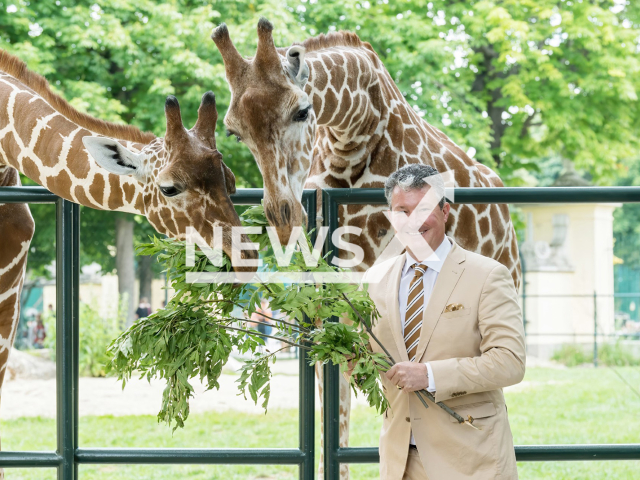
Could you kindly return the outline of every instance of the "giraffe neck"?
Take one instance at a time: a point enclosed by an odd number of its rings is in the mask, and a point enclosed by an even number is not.
[[[495,172],[471,158],[443,133],[423,120],[405,99],[371,47],[351,34],[340,33],[308,40],[303,43],[307,50],[305,58],[311,72],[305,90],[313,104],[317,119],[317,127],[311,166],[305,188],[380,188],[391,174],[404,165],[412,163],[428,164],[441,172],[453,172],[455,187],[502,187],[503,183]],[[516,286],[520,284],[520,271],[515,233],[506,205],[466,205],[452,204],[446,231],[464,248],[498,260],[510,269]],[[349,240],[361,246],[366,254],[362,265],[372,265],[392,237],[391,228],[380,206],[350,205],[339,209],[340,224],[361,228],[361,235]]]
[[[11,166],[57,195],[70,201],[93,208],[144,214],[143,196],[145,189],[142,182],[132,177],[111,174],[95,163],[84,147],[81,139],[86,136],[95,136],[96,133],[71,120],[56,110],[37,93],[12,76],[0,71],[0,105],[4,106],[0,111],[0,164]],[[145,145],[122,141],[129,148],[140,150]],[[162,141],[158,139],[151,143],[161,145]]]
[[[388,175],[406,163],[427,163],[442,171],[454,171],[457,186],[472,186],[480,181],[468,171],[478,164],[445,135],[422,119],[404,98],[375,52],[366,43],[359,46],[332,46],[308,52],[305,58],[310,70],[309,80],[305,89],[313,104],[318,126],[315,142],[313,163],[309,178],[315,185],[341,187],[381,186]],[[333,178],[327,184],[317,178],[320,173],[330,171]],[[500,180],[487,168],[487,172],[476,172],[480,176],[490,176],[492,182]],[[318,165],[318,158],[324,164]]]
[[[320,136],[326,137],[334,153],[339,157],[352,160],[362,155],[362,148],[371,138],[386,113],[383,103],[385,99],[380,94],[380,80],[377,70],[381,65],[375,53],[363,47],[333,47],[311,52],[305,57],[310,69],[309,80],[305,89],[313,105]]]

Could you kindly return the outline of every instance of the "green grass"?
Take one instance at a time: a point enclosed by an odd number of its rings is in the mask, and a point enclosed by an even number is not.
[[[640,399],[607,367],[597,368],[546,369],[530,368],[524,381],[531,382],[530,387],[506,394],[515,444],[640,443]],[[85,447],[152,447],[291,448],[297,445],[298,416],[295,410],[270,410],[267,415],[251,415],[238,412],[209,413],[190,416],[185,429],[172,436],[170,429],[157,423],[154,416],[120,417],[82,417],[80,423],[80,446]],[[80,466],[80,480],[104,480],[118,477],[127,480],[174,480],[178,478],[192,480],[297,479],[297,467],[281,466],[88,466]],[[535,462],[519,464],[520,479],[570,480],[581,479],[640,479],[640,461],[614,461],[610,462]],[[50,419],[25,418],[1,422],[2,444],[4,450],[52,450],[55,445],[55,421]],[[351,446],[376,446],[382,420],[366,408],[356,408],[352,413]],[[7,480],[54,480],[54,470],[20,470],[8,470]],[[378,478],[377,465],[351,465],[352,479],[357,480]],[[622,367],[616,369],[631,385],[640,386],[640,367]]]
[[[619,342],[601,344],[598,347],[598,364],[604,366],[640,366],[640,357],[634,355],[630,348]],[[590,346],[575,344],[565,344],[553,353],[552,359],[569,367],[572,367],[584,364],[589,364],[593,362],[593,353]]]

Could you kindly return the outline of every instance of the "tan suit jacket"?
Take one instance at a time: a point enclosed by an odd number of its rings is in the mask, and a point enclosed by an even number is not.
[[[416,361],[431,363],[436,389],[436,401],[442,401],[464,417],[471,415],[482,430],[478,431],[457,422],[439,407],[429,402],[429,409],[425,408],[415,394],[402,392],[383,376],[383,387],[390,406],[384,415],[380,441],[380,480],[402,480],[407,458],[411,431],[429,480],[487,479],[518,479],[514,449],[502,388],[521,382],[525,371],[525,348],[522,315],[512,278],[507,268],[496,261],[463,249],[449,237],[452,247],[440,271],[424,314]],[[401,273],[406,257],[404,253],[366,271],[364,282],[382,317],[372,330],[397,362],[408,361],[399,315],[398,292]],[[462,304],[464,308],[444,313],[446,306],[453,303]],[[375,352],[383,351],[373,340],[370,348]]]

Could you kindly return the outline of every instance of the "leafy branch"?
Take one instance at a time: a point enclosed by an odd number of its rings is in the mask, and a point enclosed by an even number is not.
[[[271,366],[276,360],[276,352],[261,352],[266,337],[306,350],[310,364],[331,363],[346,371],[349,359],[357,358],[355,372],[361,380],[357,386],[352,382],[354,391],[364,394],[369,404],[382,413],[389,405],[383,393],[380,375],[391,366],[385,355],[369,351],[369,334],[359,326],[364,317],[369,325],[378,318],[378,313],[367,292],[356,285],[344,283],[309,284],[257,283],[236,285],[186,282],[187,274],[193,272],[232,272],[230,260],[224,255],[221,267],[212,265],[202,251],[196,250],[194,266],[187,266],[185,242],[168,239],[154,238],[138,248],[138,255],[156,255],[167,274],[168,281],[175,292],[164,309],[138,321],[111,343],[108,350],[110,357],[109,369],[125,384],[134,374],[147,379],[158,378],[167,381],[158,418],[175,428],[182,427],[189,415],[189,400],[195,394],[190,382],[198,378],[208,389],[219,388],[219,377],[233,350],[248,358],[243,364],[238,381],[239,394],[247,396],[267,409],[270,392]],[[263,263],[268,270],[315,273],[341,271],[327,263],[326,258],[320,257],[315,265],[308,266],[301,251],[294,251],[289,267],[277,267],[277,261],[264,228],[262,234],[250,235],[251,241],[259,244]],[[244,226],[268,226],[260,205],[249,209],[242,216]],[[264,320],[250,320],[260,306],[262,299],[267,299],[272,310],[280,310],[284,319],[260,313]],[[251,328],[247,324],[268,323],[277,332],[270,336]],[[332,317],[343,317],[347,322],[339,323],[328,321]],[[310,251],[314,248],[306,237]]]

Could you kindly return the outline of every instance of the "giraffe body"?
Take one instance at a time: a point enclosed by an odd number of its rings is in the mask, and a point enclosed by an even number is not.
[[[24,280],[28,251],[35,227],[33,219],[26,204],[0,204],[0,229],[3,245],[0,249],[0,393],[7,366],[9,354],[17,333],[20,310],[20,295]],[[0,166],[0,187],[12,187],[21,185],[19,174],[13,167]]]
[[[0,235],[2,239],[0,250],[0,404],[2,387],[12,346],[15,340],[20,317],[20,299],[25,278],[28,252],[35,226],[30,210],[26,204],[0,204]],[[5,166],[0,166],[0,187],[12,187],[21,185],[18,171],[11,167]],[[4,480],[4,472],[0,468],[0,480]]]
[[[230,133],[245,142],[254,155],[265,181],[265,209],[269,222],[277,229],[281,243],[287,243],[291,230],[305,215],[284,215],[290,211],[303,211],[300,202],[302,188],[318,188],[318,212],[321,218],[320,190],[324,188],[381,188],[391,173],[408,163],[430,164],[441,173],[453,172],[456,187],[502,187],[503,183],[495,172],[471,158],[443,133],[423,120],[406,101],[370,44],[362,41],[353,33],[341,32],[318,36],[286,49],[276,49],[271,34],[273,26],[263,18],[258,25],[258,44],[256,56],[250,60],[242,58],[231,42],[226,25],[222,24],[213,31],[212,38],[222,55],[232,97],[225,121]],[[446,230],[463,248],[494,258],[510,269],[515,286],[519,287],[521,275],[515,231],[506,205],[459,205],[453,204]],[[360,227],[362,234],[346,239],[364,249],[365,256],[361,271],[371,266],[392,238],[392,229],[380,206],[348,205],[339,208],[339,225]],[[346,381],[340,381],[340,447],[348,446],[350,392]],[[341,464],[341,478],[348,479],[348,467]],[[321,368],[317,370],[322,393]],[[319,477],[323,476],[321,459]]]

